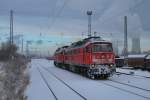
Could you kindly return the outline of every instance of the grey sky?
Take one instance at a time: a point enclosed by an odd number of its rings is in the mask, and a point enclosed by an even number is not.
[[[60,35],[60,33],[64,33],[64,35],[69,36],[81,36],[82,33],[86,34],[87,30],[87,19],[86,12],[87,10],[91,10],[93,11],[92,22],[92,31],[97,31],[98,33],[113,33],[114,37],[117,38],[122,38],[123,34],[123,16],[127,15],[129,23],[128,24],[129,29],[128,31],[130,36],[136,36],[133,34],[140,34],[144,40],[148,40],[150,37],[150,19],[149,21],[150,15],[149,10],[150,0],[0,0],[0,33],[9,33],[9,10],[12,9],[14,10],[14,25],[15,23],[14,31],[17,33],[25,34],[26,33],[37,34],[42,33],[52,35]],[[147,45],[146,44],[143,48],[147,47]],[[109,39],[109,34],[105,35],[108,36]]]
[[[71,20],[71,22],[78,21],[82,23],[86,24],[86,16],[85,14],[88,9],[93,10],[94,14],[93,19],[93,24],[97,24],[96,25],[92,27],[98,26],[104,23],[106,23],[110,24],[113,18],[114,21],[116,17],[121,16],[128,14],[135,14],[135,13],[139,16],[142,23],[142,28],[146,30],[150,30],[148,26],[149,26],[147,20],[148,19],[150,15],[147,10],[150,3],[150,1],[148,0],[31,0],[1,0],[0,3],[0,15],[3,16],[8,16],[10,8],[11,9],[13,9],[15,13],[16,17],[21,17],[19,18],[15,19],[19,21],[18,24],[22,20],[21,24],[25,24],[29,25],[28,20],[32,22],[31,24],[37,24],[39,27],[39,24],[44,27],[48,25],[52,27],[51,22],[52,24],[54,19],[56,23],[56,28],[59,22],[60,22],[68,24]],[[75,23],[76,27],[79,27],[80,23]],[[106,28],[108,27],[106,24]],[[76,25],[79,24],[78,26]]]

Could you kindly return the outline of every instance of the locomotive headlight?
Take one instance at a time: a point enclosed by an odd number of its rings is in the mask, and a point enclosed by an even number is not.
[[[94,68],[96,67],[96,64],[90,64],[92,65],[89,67]]]
[[[94,64],[90,66],[93,68],[96,66]]]
[[[110,67],[113,67],[113,64],[110,64]]]

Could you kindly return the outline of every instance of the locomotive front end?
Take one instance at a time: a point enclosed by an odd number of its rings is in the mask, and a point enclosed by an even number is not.
[[[96,77],[104,77],[106,78],[112,75],[113,75],[113,74],[115,71],[115,59],[112,47],[112,44],[111,43],[103,42],[97,42],[99,43],[95,43],[91,45],[91,63],[89,68],[88,73],[89,74],[91,78]]]

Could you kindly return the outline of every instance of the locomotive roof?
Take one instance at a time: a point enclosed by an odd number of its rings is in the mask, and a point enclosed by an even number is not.
[[[68,46],[64,46],[60,48],[65,48],[63,49],[70,47]]]
[[[58,48],[55,53],[59,53],[63,51],[65,49],[69,47],[70,46],[65,46]]]
[[[109,42],[101,39],[103,38],[99,37],[88,37],[90,38],[86,38],[84,39],[71,44],[70,48],[80,47],[84,45],[87,45],[91,43],[100,42],[107,42],[107,43]]]
[[[88,37],[90,38],[86,38],[84,39],[73,43],[69,46],[64,46],[57,49],[55,53],[59,53],[63,51],[64,49],[66,51],[77,48],[84,47],[92,43],[97,43],[101,42],[105,43],[103,42],[107,43],[111,43],[111,42],[103,40],[101,37]]]

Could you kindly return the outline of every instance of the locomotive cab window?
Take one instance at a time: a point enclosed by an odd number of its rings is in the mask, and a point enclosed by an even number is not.
[[[112,52],[113,51],[112,46],[111,44],[97,44],[93,45],[92,51],[95,52],[105,51],[106,52]]]

